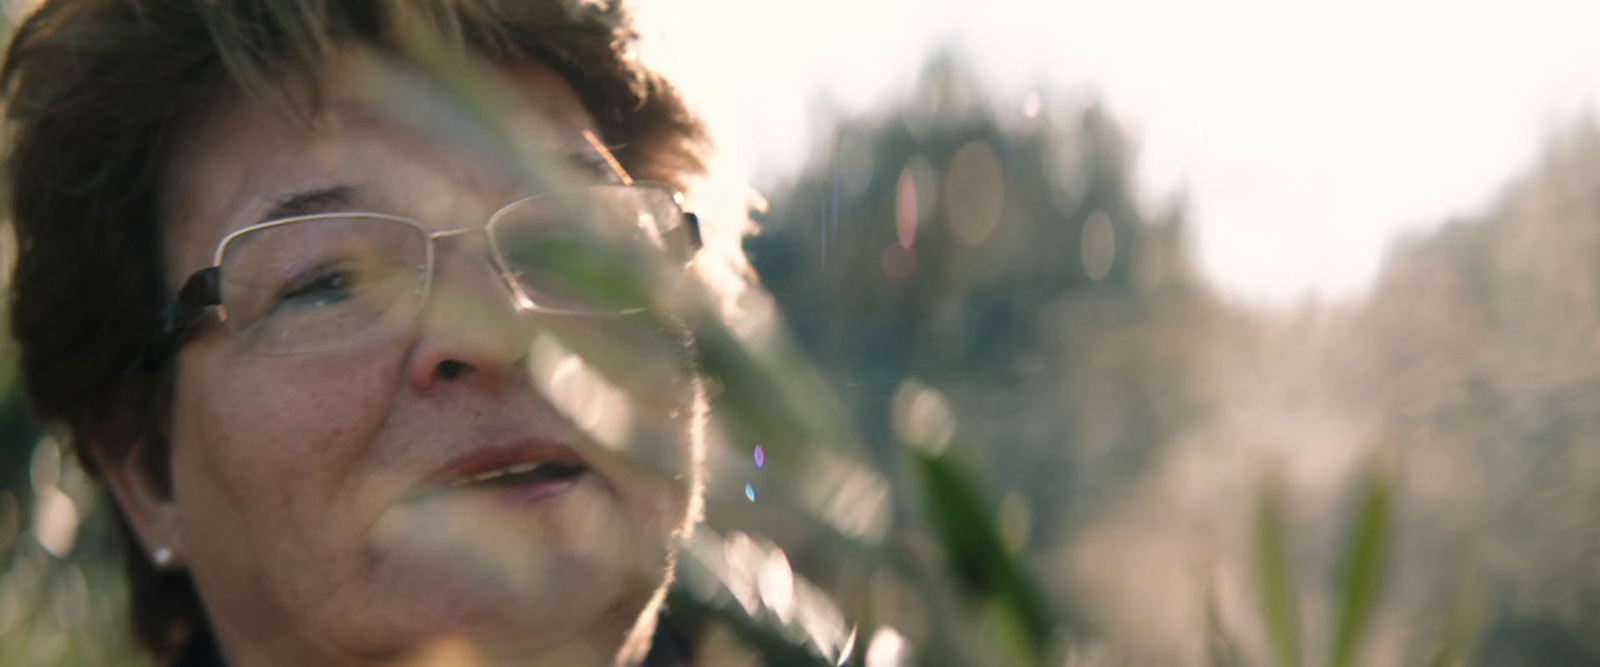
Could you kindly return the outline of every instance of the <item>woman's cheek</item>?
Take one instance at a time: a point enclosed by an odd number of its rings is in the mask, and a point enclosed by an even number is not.
[[[308,502],[322,503],[325,511],[334,512],[340,508],[331,504],[358,478],[394,403],[393,364],[351,363],[337,359],[309,357],[257,357],[236,365],[215,364],[199,375],[188,393],[198,405],[187,413],[202,415],[204,423],[196,425],[197,440],[219,457],[226,470],[212,471],[232,480],[241,489],[258,489],[263,502],[283,508]]]

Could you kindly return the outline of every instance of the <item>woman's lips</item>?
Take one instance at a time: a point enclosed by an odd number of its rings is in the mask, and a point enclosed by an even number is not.
[[[535,439],[526,439],[504,445],[474,450],[452,459],[424,479],[417,499],[460,494],[487,494],[497,500],[514,504],[532,503],[562,494],[576,485],[590,471],[585,461],[571,448],[559,443]]]

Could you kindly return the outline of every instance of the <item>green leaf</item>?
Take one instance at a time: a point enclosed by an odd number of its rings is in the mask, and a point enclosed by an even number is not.
[[[1006,548],[995,517],[976,480],[946,452],[936,453],[920,450],[910,450],[924,485],[928,511],[948,560],[965,592],[980,600],[992,603],[996,612],[1009,617],[1008,632],[1020,642],[1016,652],[1029,656],[1034,664],[1043,664],[1056,629],[1056,619],[1043,595],[1042,590],[1024,563]]]
[[[1376,463],[1365,476],[1361,499],[1347,522],[1349,532],[1345,543],[1340,580],[1340,601],[1333,638],[1331,666],[1348,667],[1354,661],[1371,620],[1385,571],[1392,519],[1393,480],[1390,471]]]
[[[1279,667],[1299,667],[1302,659],[1300,624],[1297,597],[1287,553],[1284,502],[1281,480],[1269,474],[1259,486],[1254,528],[1257,584],[1261,616],[1266,629],[1273,656],[1273,664]]]
[[[1484,592],[1473,559],[1468,559],[1439,633],[1436,650],[1425,664],[1429,667],[1462,667],[1466,665],[1479,644],[1485,615]]]

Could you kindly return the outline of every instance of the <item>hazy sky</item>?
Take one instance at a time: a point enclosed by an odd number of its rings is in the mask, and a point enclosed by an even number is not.
[[[1020,105],[1031,86],[1044,82],[1051,91],[1095,90],[1139,140],[1143,192],[1153,201],[1184,186],[1188,192],[1201,262],[1215,283],[1246,299],[1285,305],[1309,294],[1348,296],[1365,287],[1393,235],[1482,209],[1508,177],[1526,167],[1556,130],[1579,122],[1600,94],[1600,0],[1481,2],[1462,0],[1295,2],[1287,0],[1073,0],[637,0],[650,40],[647,55],[682,81],[721,134],[729,156],[759,181],[794,167],[822,128],[816,101],[825,97],[846,111],[869,110],[907,91],[930,45],[960,40],[1005,102]]]

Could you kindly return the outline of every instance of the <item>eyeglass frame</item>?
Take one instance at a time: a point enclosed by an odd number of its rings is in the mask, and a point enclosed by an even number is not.
[[[177,294],[163,309],[158,360],[176,352],[208,309],[217,308],[219,321],[227,321],[227,316],[222,297],[222,266],[229,243],[252,232],[298,223],[355,216],[405,224],[419,230],[426,239],[426,274],[419,304],[426,304],[432,289],[435,255],[435,240],[477,232],[484,232],[500,277],[519,299],[531,305],[526,307],[530,311],[580,315],[626,314],[622,313],[597,313],[540,308],[513,275],[492,231],[494,225],[517,206],[556,194],[544,193],[517,199],[499,208],[481,225],[434,231],[420,220],[398,215],[364,211],[338,211],[286,217],[257,223],[229,233],[218,243],[211,266],[197,270],[187,278]],[[680,215],[680,224],[672,227],[659,226],[656,232],[663,233],[683,228],[687,236],[686,262],[704,246],[698,215],[683,208],[682,193],[660,183],[632,181],[625,183],[596,184],[584,189],[610,188],[655,190],[666,194]]]

